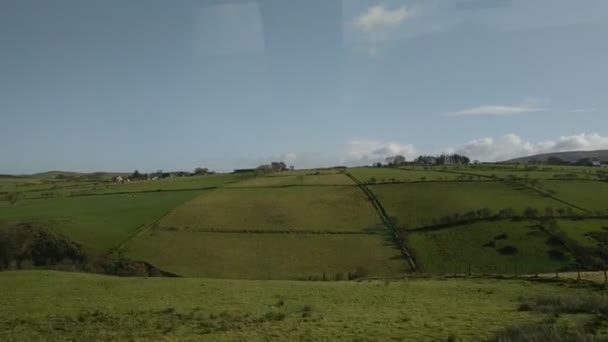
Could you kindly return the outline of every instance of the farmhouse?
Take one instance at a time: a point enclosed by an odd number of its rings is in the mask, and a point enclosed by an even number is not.
[[[117,176],[115,179],[116,182],[123,182],[124,180],[125,179],[121,176]]]
[[[602,165],[600,161],[595,160],[591,162],[591,165],[597,167],[601,166]]]

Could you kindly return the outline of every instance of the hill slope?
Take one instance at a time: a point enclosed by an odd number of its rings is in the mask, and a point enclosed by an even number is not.
[[[595,151],[579,151],[557,152],[552,153],[540,154],[518,158],[512,159],[504,162],[509,163],[526,163],[532,160],[545,161],[549,158],[554,157],[559,158],[565,161],[572,162],[572,163],[584,158],[597,159],[604,161],[608,161],[608,150],[597,150]]]

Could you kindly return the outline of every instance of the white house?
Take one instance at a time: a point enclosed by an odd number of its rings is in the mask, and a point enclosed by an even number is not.
[[[592,166],[594,166],[598,167],[602,165],[600,161],[593,161],[591,162]]]

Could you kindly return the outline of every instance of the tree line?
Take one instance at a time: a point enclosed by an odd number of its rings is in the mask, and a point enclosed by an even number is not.
[[[455,154],[427,155],[421,155],[411,161],[407,161],[405,157],[401,155],[390,156],[384,159],[385,165],[380,162],[375,163],[373,166],[378,167],[395,167],[407,165],[448,165],[459,164],[457,165],[470,164],[472,160],[468,157],[460,154],[453,153]]]

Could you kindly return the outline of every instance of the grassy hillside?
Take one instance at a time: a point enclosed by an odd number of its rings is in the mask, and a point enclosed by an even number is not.
[[[305,282],[150,278],[117,278],[104,276],[50,272],[0,272],[0,341],[46,340],[176,340],[253,341],[276,340],[331,341],[445,340],[450,336],[466,341],[487,339],[507,326],[524,322],[529,323],[547,320],[551,315],[537,312],[518,310],[520,297],[532,297],[538,295],[584,295],[588,290],[520,280],[484,280],[480,279],[418,280],[391,282]],[[586,315],[568,316],[570,321],[584,319]]]
[[[575,215],[605,214],[608,197],[608,183],[596,180],[594,168],[571,167],[504,165],[415,166],[399,169],[365,167],[348,169],[348,173],[365,184],[359,187],[348,174],[332,170],[295,170],[264,175],[244,174],[225,174],[123,183],[76,179],[62,180],[34,177],[0,178],[0,198],[17,191],[17,202],[0,201],[0,224],[29,222],[52,230],[84,245],[87,251],[97,256],[123,246],[128,257],[153,263],[162,269],[183,275],[259,279],[306,279],[313,277],[339,278],[358,270],[370,276],[393,277],[407,273],[405,259],[397,248],[402,243],[391,238],[390,228],[402,229],[406,248],[413,250],[420,264],[418,272],[437,273],[464,272],[470,263],[474,272],[547,272],[573,265],[572,246],[559,251],[530,227],[540,223],[539,218],[528,223],[495,220],[493,216],[507,207],[520,216],[529,208],[536,209],[539,216],[549,213],[559,220],[560,232],[601,258],[597,233],[603,233],[601,224]],[[474,222],[461,222],[466,214],[488,207],[491,216],[477,217]],[[495,247],[483,247],[504,231],[510,238],[495,242]],[[510,246],[516,248],[518,253],[500,254],[499,249]],[[415,229],[430,226],[437,230],[419,231]],[[581,251],[576,250],[576,261],[580,261]]]
[[[586,181],[543,181],[542,183],[543,189],[552,193],[555,193],[556,196],[573,204],[591,211],[608,211],[608,182]]]
[[[465,178],[458,174],[435,171],[430,170],[418,169],[390,168],[378,168],[364,167],[362,168],[353,168],[348,170],[349,173],[363,183],[381,183],[404,182],[437,181],[445,181],[464,180]],[[475,179],[479,179],[479,177],[472,176]]]
[[[554,200],[543,196],[533,190],[512,187],[502,182],[484,182],[453,183],[437,182],[406,184],[394,184],[372,185],[368,186],[385,208],[388,215],[395,218],[399,224],[411,228],[433,224],[433,221],[439,221],[443,216],[457,214],[464,214],[469,211],[486,207],[495,212],[505,208],[511,208],[517,213],[522,213],[526,208],[531,207],[543,210],[547,207],[565,207],[567,206]]]
[[[557,271],[572,265],[575,261],[568,251],[558,244],[552,243],[549,235],[539,228],[538,223],[527,221],[512,221],[484,222],[460,225],[439,230],[415,232],[407,235],[409,244],[415,255],[421,269],[431,273],[448,274],[455,273],[462,274],[470,271],[476,273],[495,273],[515,274]]]
[[[301,187],[279,188],[225,188],[208,192],[177,208],[160,223],[161,227],[197,230],[274,230],[278,231],[295,230],[324,231],[360,231],[378,228],[380,221],[362,192],[354,187]]]
[[[186,276],[245,279],[312,279],[347,279],[349,273],[361,276],[384,277],[390,278],[405,275],[408,270],[407,264],[386,234],[270,234],[248,233],[208,233],[185,231],[154,230],[146,233],[131,241],[126,247],[127,253],[135,258],[148,261],[164,270]]]
[[[294,171],[285,175],[273,175],[265,177],[254,177],[244,181],[231,185],[235,187],[248,187],[281,186],[328,185],[355,185],[353,181],[343,174],[337,173],[319,173],[318,175],[313,173],[301,174],[292,174],[296,171]]]
[[[558,152],[543,154],[534,155],[510,160],[506,163],[526,163],[532,160],[542,161],[546,161],[552,157],[559,158],[565,161],[573,163],[583,158],[598,159],[603,161],[608,159],[608,150],[599,150],[595,151],[576,151]]]
[[[150,193],[119,195],[55,198],[46,200],[24,200],[17,203],[13,206],[0,206],[0,220],[7,222],[30,222],[51,228],[57,232],[67,236],[83,245],[88,250],[94,253],[101,253],[120,243],[143,226],[153,223],[176,206],[197,195],[192,192],[172,192],[163,194]]]

